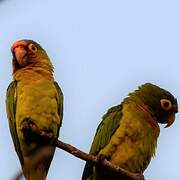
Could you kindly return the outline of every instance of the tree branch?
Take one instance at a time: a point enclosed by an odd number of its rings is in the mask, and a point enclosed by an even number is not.
[[[103,166],[103,167],[120,174],[130,178],[133,180],[143,180],[144,178],[143,174],[136,173],[132,173],[111,163],[111,162],[105,159],[100,162],[97,156],[94,156],[86,153],[69,144],[63,142],[59,140],[55,140],[53,143],[53,145],[73,155],[75,155],[74,156],[86,161],[89,161],[97,165],[99,165]]]
[[[31,123],[26,124],[25,128],[23,129],[24,133],[26,131],[30,135],[35,136],[42,139],[45,143],[45,144],[49,144],[49,143],[53,146],[55,146],[73,155],[78,158],[82,159],[82,160],[91,162],[96,165],[100,166],[109,170],[122,176],[122,175],[129,178],[133,180],[144,180],[144,178],[143,174],[135,173],[130,172],[113,164],[109,161],[105,159],[101,159],[101,161],[98,156],[91,155],[84,152],[69,144],[63,142],[57,139],[56,139],[52,141],[53,137],[52,138],[52,133],[47,132],[43,131],[37,127],[34,123],[30,122]],[[18,180],[18,178],[15,179]]]

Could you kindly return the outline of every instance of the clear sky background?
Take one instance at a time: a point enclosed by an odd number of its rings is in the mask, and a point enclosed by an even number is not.
[[[13,42],[20,39],[32,39],[40,43],[48,53],[55,67],[55,76],[56,80],[60,85],[64,93],[64,119],[60,134],[60,138],[64,141],[72,144],[84,151],[88,152],[97,126],[101,120],[102,115],[112,106],[119,104],[128,93],[135,90],[138,86],[146,82],[152,82],[168,90],[180,100],[180,85],[179,81],[180,73],[180,13],[179,9],[180,5],[180,1],[153,0],[149,1],[139,0],[134,1],[132,0],[123,1],[119,0],[93,0],[89,1],[81,0],[68,0],[64,1],[60,0],[32,0],[28,1],[20,0],[7,0],[0,2],[0,116],[0,130],[1,134],[0,143],[0,179],[5,180],[11,180],[13,176],[17,173],[20,167],[10,136],[5,109],[5,97],[6,89],[12,78],[11,74],[12,70],[11,64],[12,58],[10,48]],[[180,116],[177,115],[176,122],[168,129],[161,128],[161,134],[158,140],[158,144],[156,156],[152,160],[144,175],[149,180],[167,180],[171,179],[176,180],[180,179],[179,167],[180,157]],[[82,160],[76,158],[61,150],[57,150],[48,175],[48,180],[80,180],[84,164]]]

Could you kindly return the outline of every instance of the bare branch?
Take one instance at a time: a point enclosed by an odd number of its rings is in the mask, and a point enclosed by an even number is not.
[[[59,148],[85,161],[91,162],[96,165],[107,169],[112,172],[119,174],[119,176],[124,176],[129,178],[133,180],[144,180],[144,178],[143,174],[135,173],[130,172],[113,164],[109,161],[105,159],[101,159],[97,156],[92,155],[84,152],[69,144],[63,142],[57,139],[56,138],[53,142],[52,140],[53,138],[52,133],[44,131],[38,128],[34,123],[30,122],[26,123],[23,130],[24,132],[28,132],[28,137],[32,137],[34,136],[41,139],[41,141],[44,141],[47,146],[51,145]],[[19,173],[15,179],[15,180],[19,180],[22,174],[23,173]],[[38,162],[42,157],[40,156],[37,161]],[[41,153],[39,154],[44,154],[42,153]]]
[[[120,174],[130,178],[134,180],[143,180],[144,178],[145,177],[141,174],[137,173],[132,173],[111,163],[111,162],[105,159],[103,161],[99,162],[99,160],[97,156],[94,156],[86,153],[69,144],[67,144],[59,140],[55,140],[52,144],[61,149],[62,149],[67,152],[81,159],[86,161],[90,161],[97,165],[102,165],[103,167]]]

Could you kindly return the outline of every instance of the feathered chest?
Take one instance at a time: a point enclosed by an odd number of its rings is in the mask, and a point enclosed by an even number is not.
[[[17,123],[20,125],[24,118],[30,118],[35,122],[40,125],[41,124],[46,124],[47,126],[54,121],[55,122],[59,123],[58,109],[57,104],[57,92],[55,88],[54,84],[52,81],[44,80],[38,80],[40,81],[28,82],[19,81],[17,85],[16,97],[17,101],[16,114]]]
[[[158,125],[149,113],[146,108],[133,102],[128,102],[123,105],[122,114],[120,121],[120,125],[115,132],[112,137],[109,143],[106,147],[102,149],[100,153],[104,154],[110,157],[111,162],[133,172],[143,172],[149,163],[152,156],[154,155],[158,137],[159,133],[159,127]]]

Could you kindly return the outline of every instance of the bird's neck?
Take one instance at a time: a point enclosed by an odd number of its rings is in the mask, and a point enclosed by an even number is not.
[[[27,68],[20,69],[13,74],[13,76],[14,80],[21,81],[26,80],[24,81],[34,80],[43,79],[52,80],[52,81],[54,80],[52,72],[47,71],[47,70],[40,67],[31,68],[29,67],[25,67]]]
[[[20,81],[18,80],[32,80],[41,79],[54,80],[53,75],[53,67],[51,63],[46,61],[47,60],[42,60],[39,62],[33,63],[26,66],[27,67],[20,68],[15,71],[14,70],[13,76],[14,80]]]
[[[145,115],[150,117],[148,118],[144,118],[144,121],[148,121],[146,122],[151,125],[151,127],[156,131],[153,131],[158,133],[156,135],[158,138],[159,134],[159,126],[157,122],[157,119],[155,115],[152,111],[151,108],[147,107],[149,106],[147,105],[139,98],[135,98],[130,96],[131,97],[126,98],[124,102],[122,103],[125,104],[135,104],[136,108],[138,109],[145,114],[147,114]]]

